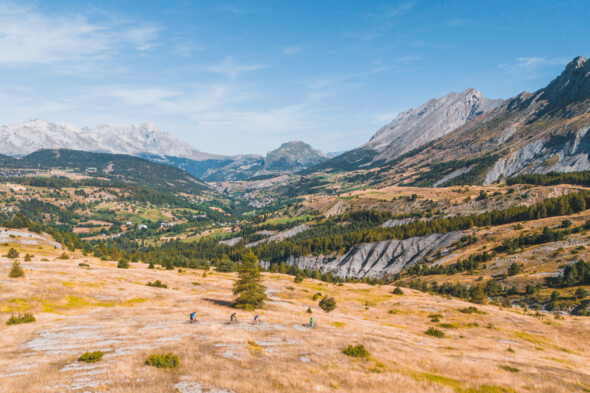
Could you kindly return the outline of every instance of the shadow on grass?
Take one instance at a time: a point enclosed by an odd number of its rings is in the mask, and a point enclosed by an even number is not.
[[[207,298],[206,298],[202,300],[204,300],[217,305],[222,306],[228,307],[232,308],[232,302],[230,301],[217,299]]]

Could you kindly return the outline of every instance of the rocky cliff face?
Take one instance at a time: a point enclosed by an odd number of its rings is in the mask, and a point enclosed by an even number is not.
[[[524,173],[571,172],[590,169],[590,132],[590,61],[578,56],[567,65],[563,72],[547,86],[533,93],[524,92],[473,118],[468,116],[465,123],[393,162],[384,178],[388,185],[397,183],[438,186],[460,184],[489,184],[500,179]],[[388,144],[378,142],[386,132],[386,128],[371,141],[373,149],[384,149]],[[392,133],[400,144],[408,136],[403,136],[399,133]],[[412,145],[411,137],[404,145]],[[385,148],[379,157],[384,157]],[[429,132],[424,135],[436,136]],[[431,106],[427,104],[424,110]]]
[[[501,105],[503,100],[491,100],[484,97],[478,90],[471,88],[459,93],[451,93],[439,99],[432,99],[421,106],[401,113],[390,123],[383,127],[365,144],[357,148],[339,155],[327,162],[316,166],[312,170],[356,170],[381,165],[399,157],[404,154],[442,137],[481,115],[489,112]]]
[[[433,99],[418,108],[401,113],[390,123],[379,130],[364,147],[378,152],[376,160],[382,159],[391,160],[409,151],[441,137],[470,121],[478,116],[495,108],[501,104],[503,100],[491,100],[486,98],[476,89],[470,88],[458,94],[453,92],[439,99]]]
[[[302,269],[320,270],[324,273],[331,272],[338,277],[352,277],[359,278],[368,277],[375,278],[398,273],[403,269],[417,263],[454,243],[463,235],[459,231],[443,234],[434,234],[422,237],[418,237],[401,240],[393,240],[374,243],[367,243],[354,246],[344,255],[337,257],[291,257],[285,262],[289,265],[294,265]],[[268,262],[261,262],[264,267],[269,268]]]
[[[566,66],[565,70],[546,87],[532,94],[524,93],[508,101],[498,116],[514,113],[518,115],[506,131],[504,137],[497,140],[499,143],[513,139],[517,141],[511,151],[499,159],[487,173],[483,184],[489,184],[501,177],[508,177],[522,173],[570,172],[590,169],[590,162],[588,158],[590,151],[590,72],[590,61],[578,56]],[[521,136],[527,136],[526,140]]]

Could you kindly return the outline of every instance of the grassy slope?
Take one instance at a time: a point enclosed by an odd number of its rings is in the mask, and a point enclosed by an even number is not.
[[[457,311],[471,304],[405,289],[405,296],[390,295],[393,288],[351,284],[337,286],[310,280],[294,285],[291,277],[265,273],[265,283],[271,290],[272,300],[260,314],[265,323],[259,327],[247,325],[253,313],[237,312],[241,325],[234,327],[224,325],[232,311],[228,306],[234,275],[213,273],[203,277],[203,271],[186,272],[150,270],[143,264],[133,264],[130,270],[115,269],[116,264],[73,253],[68,261],[54,259],[62,252],[46,245],[19,246],[19,252],[36,254],[32,262],[22,262],[27,273],[25,279],[7,279],[10,260],[0,257],[0,319],[7,319],[11,311],[32,311],[38,319],[35,324],[0,327],[0,392],[64,392],[76,388],[92,391],[133,392],[156,392],[185,391],[196,382],[237,392],[284,392],[317,391],[381,392],[395,386],[401,391],[439,392],[580,391],[590,388],[590,348],[579,344],[590,340],[590,319],[569,316],[559,321],[550,316],[532,317],[511,309],[501,310],[494,306],[477,306],[487,314],[464,314]],[[173,351],[181,357],[180,369],[170,372],[154,369],[142,364],[149,353]],[[330,314],[324,314],[310,298],[318,291],[335,297],[339,307]],[[356,360],[341,354],[342,348],[355,343],[363,343],[373,356],[368,360]],[[86,350],[106,351],[103,361],[89,366],[82,366],[75,361]],[[427,317],[440,312],[446,337],[439,339],[424,334],[428,327],[437,325]],[[321,327],[316,330],[304,330],[299,326],[311,316],[305,312],[310,305]],[[201,323],[198,327],[181,324],[192,310],[197,310]],[[151,288],[144,284],[157,279],[168,285],[168,289]],[[517,368],[519,372],[507,372],[502,366]],[[2,245],[0,255],[6,254],[9,246]],[[87,262],[91,268],[78,267],[79,262]]]

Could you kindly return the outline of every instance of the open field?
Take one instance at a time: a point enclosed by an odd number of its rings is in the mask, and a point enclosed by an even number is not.
[[[0,257],[0,319],[4,322],[12,313],[32,312],[38,320],[34,323],[0,327],[0,392],[61,392],[65,391],[154,392],[279,392],[379,392],[396,390],[402,392],[581,392],[590,390],[590,346],[590,318],[566,316],[558,320],[550,315],[535,317],[514,309],[503,309],[490,305],[477,306],[481,313],[464,314],[458,311],[473,304],[405,289],[403,297],[391,294],[393,287],[358,284],[336,285],[310,280],[294,285],[292,277],[276,274],[264,274],[270,300],[260,314],[264,323],[258,327],[248,324],[254,313],[238,312],[239,326],[224,325],[232,311],[229,305],[234,274],[189,270],[184,272],[148,269],[144,264],[134,262],[129,270],[117,269],[115,264],[71,252],[69,261],[56,259],[63,251],[47,246],[17,245],[18,252],[36,254],[31,262],[23,262],[26,278],[8,279],[11,259]],[[167,371],[143,365],[148,355],[173,351],[181,358],[178,369]],[[325,314],[311,298],[317,292],[334,296],[338,306],[332,313]],[[341,351],[350,344],[364,344],[372,356],[367,360],[347,357]],[[89,364],[76,362],[81,353],[93,350],[105,351],[103,361]],[[319,329],[306,329],[301,326],[309,319],[308,306],[320,325]],[[431,325],[445,332],[445,338],[428,337],[425,332]],[[194,309],[202,323],[196,326],[183,324]],[[161,280],[168,288],[146,287],[146,283]],[[440,322],[431,322],[430,314],[441,314]],[[3,244],[0,254],[4,255],[9,248]]]

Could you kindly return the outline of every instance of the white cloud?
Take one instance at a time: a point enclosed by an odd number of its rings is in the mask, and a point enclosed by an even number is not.
[[[192,41],[178,41],[180,42],[173,47],[172,53],[181,57],[191,57],[193,54],[195,52],[204,50],[204,47],[195,45]]]
[[[19,6],[12,4],[0,4],[0,65],[10,66],[78,61],[104,57],[123,49],[131,49],[139,51],[144,51],[153,47],[160,31],[158,27],[147,25],[143,26],[127,22],[107,21],[100,23],[92,23],[83,15],[72,15],[68,16],[43,14],[31,8]]]
[[[415,1],[412,1],[401,4],[397,4],[388,8],[385,13],[386,16],[391,17],[395,17],[403,15],[407,13],[413,9],[415,5]]]
[[[302,52],[302,47],[300,46],[288,46],[283,48],[283,53],[287,55],[293,55]]]
[[[140,106],[152,104],[155,104],[169,98],[183,94],[179,91],[168,90],[159,88],[143,88],[121,87],[115,87],[104,90],[100,95],[115,97],[120,99],[126,103],[131,105]]]
[[[235,63],[230,56],[219,63],[213,66],[209,67],[209,71],[225,76],[232,78],[237,78],[240,74],[265,68],[268,66],[257,64],[252,64],[248,65]]]
[[[536,70],[542,67],[547,66],[566,65],[569,59],[560,58],[556,57],[522,57],[516,59],[514,63],[501,64],[497,67],[511,71],[527,71]]]

